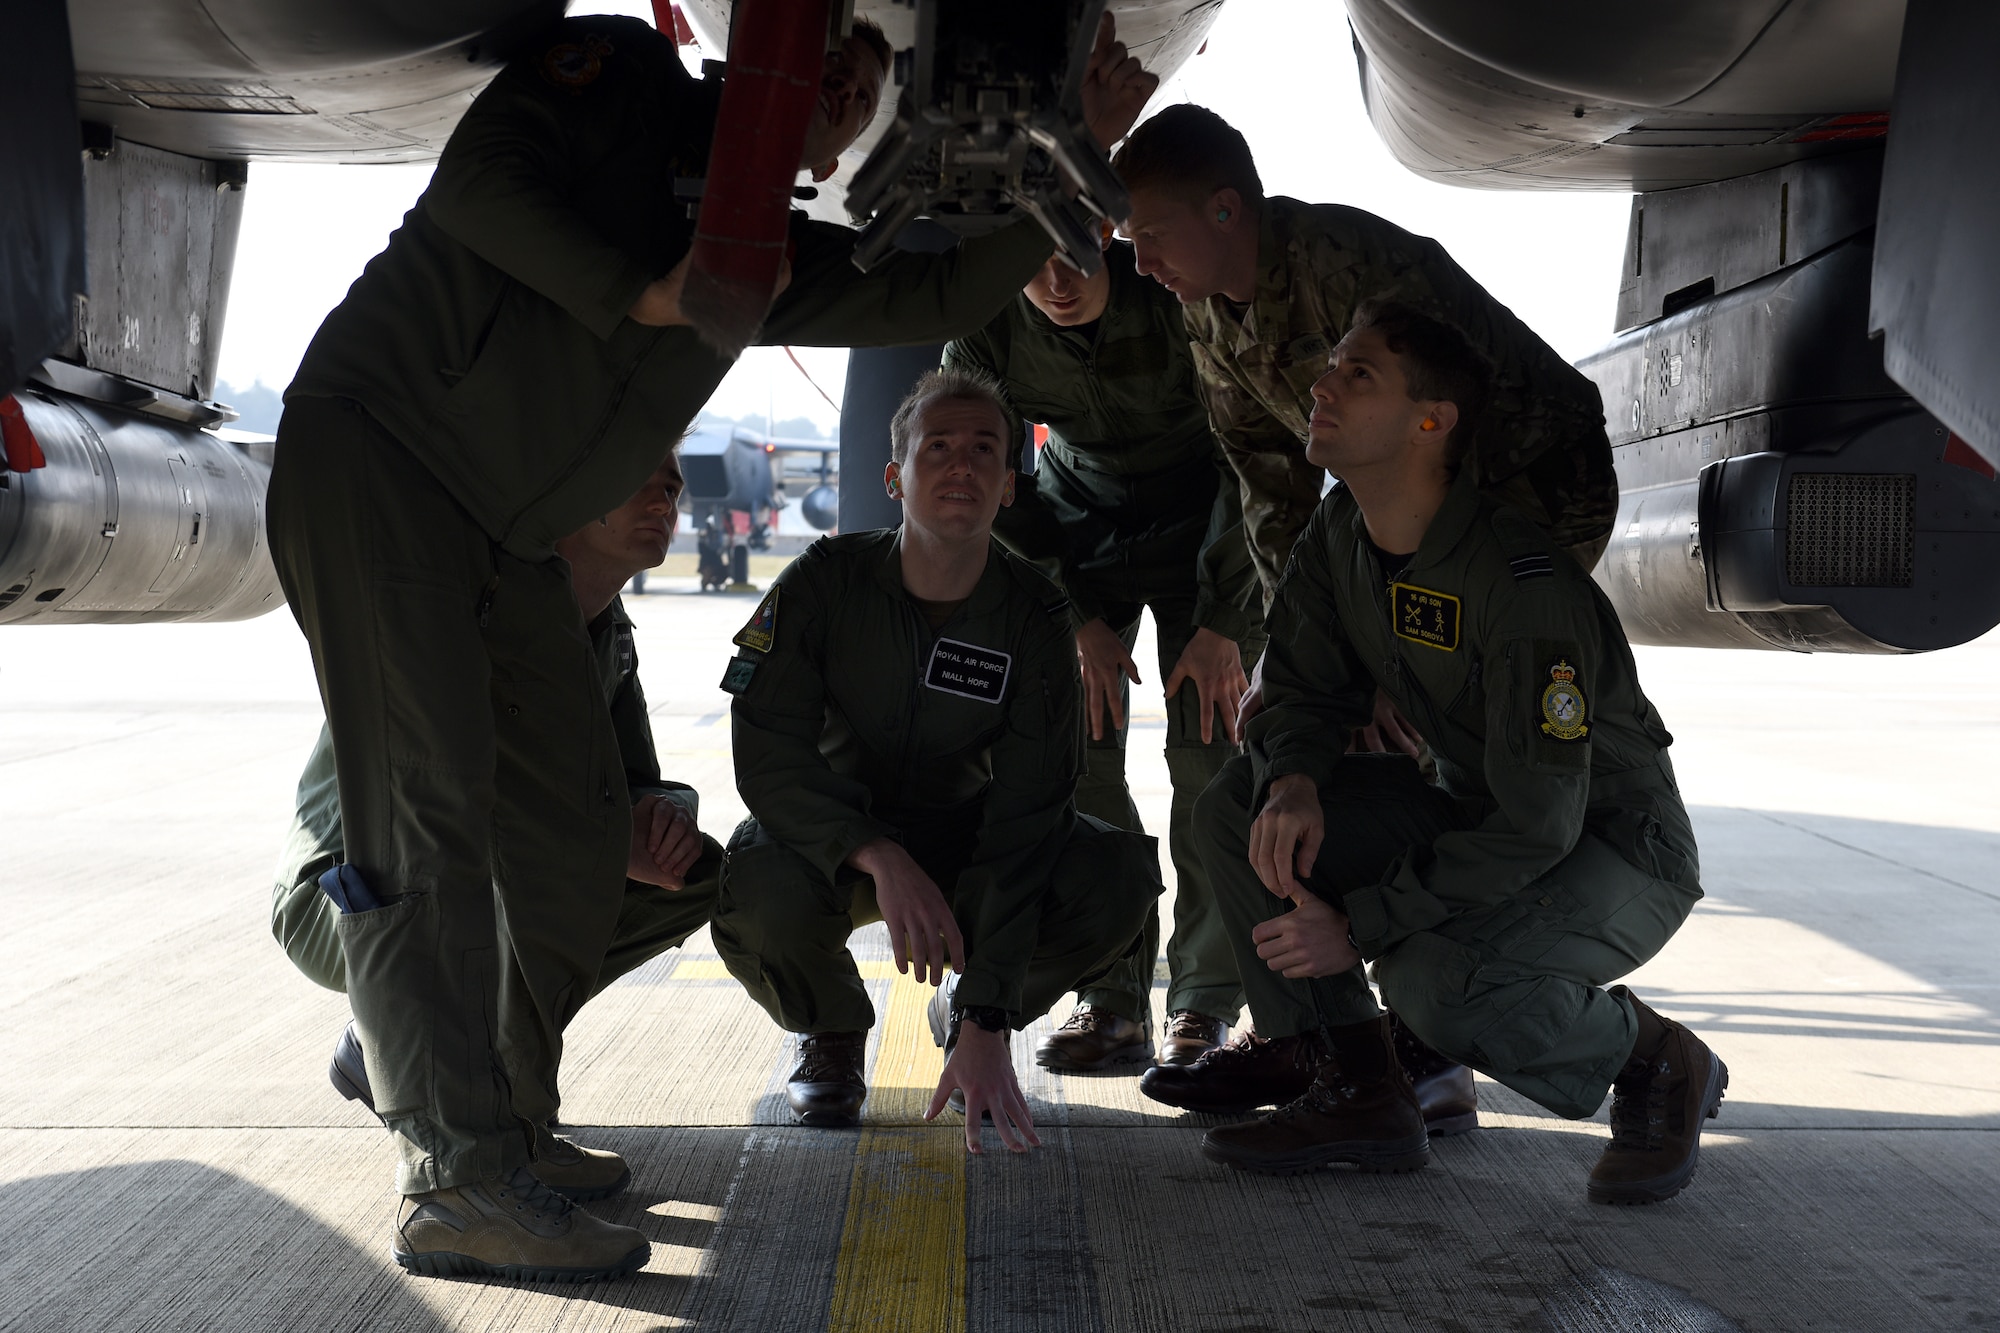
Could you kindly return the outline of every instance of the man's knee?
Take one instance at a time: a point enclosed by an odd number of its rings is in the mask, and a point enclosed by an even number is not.
[[[1249,758],[1239,756],[1226,762],[1194,803],[1193,829],[1205,863],[1212,865],[1216,856],[1247,855],[1250,804],[1254,790],[1254,779]]]
[[[1579,1016],[1588,987],[1489,957],[1430,931],[1411,935],[1374,963],[1374,978],[1385,1002],[1421,1040],[1445,1056],[1499,1077],[1527,1069],[1556,1046]]]
[[[1128,920],[1136,927],[1164,889],[1159,870],[1157,840],[1146,834],[1125,831],[1091,815],[1079,814],[1051,876],[1050,901],[1044,915],[1051,922],[1084,915],[1120,923],[1113,933],[1131,934],[1122,928]]]
[[[738,828],[722,861],[716,889],[712,928],[720,944],[725,938],[753,952],[763,952],[774,943],[799,936],[799,924],[836,913],[831,886],[817,869],[791,847],[771,839],[750,819]]]

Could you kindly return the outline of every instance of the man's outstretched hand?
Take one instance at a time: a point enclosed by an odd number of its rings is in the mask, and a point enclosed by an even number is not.
[[[1093,136],[1106,152],[1130,131],[1142,109],[1159,86],[1159,78],[1145,69],[1116,38],[1114,17],[1107,12],[1101,19],[1081,90],[1084,118]]]
[[[1012,1152],[1024,1153],[1041,1144],[1016,1077],[1004,1033],[988,1032],[969,1021],[964,1022],[924,1119],[932,1120],[943,1110],[954,1088],[964,1093],[966,1146],[969,1153],[980,1154],[982,1116],[988,1114],[1003,1144]]]
[[[1200,736],[1204,744],[1211,743],[1215,732],[1214,719],[1218,713],[1222,718],[1221,734],[1234,738],[1237,728],[1237,716],[1241,701],[1250,686],[1242,667],[1240,650],[1235,642],[1207,628],[1197,628],[1181,655],[1165,686],[1165,697],[1172,699],[1184,681],[1191,681],[1196,689],[1200,715]]]

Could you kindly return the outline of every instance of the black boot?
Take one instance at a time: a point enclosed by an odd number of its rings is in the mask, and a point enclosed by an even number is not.
[[[862,1032],[802,1033],[799,1042],[799,1059],[787,1082],[787,1100],[801,1124],[817,1127],[850,1127],[858,1123],[859,1113],[867,1092],[865,1077],[866,1032]]]
[[[1472,1071],[1427,1046],[1392,1011],[1388,1016],[1396,1057],[1411,1082],[1431,1137],[1446,1137],[1463,1134],[1478,1128],[1478,1099]]]

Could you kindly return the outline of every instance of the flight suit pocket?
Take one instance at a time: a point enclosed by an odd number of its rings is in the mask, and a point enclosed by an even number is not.
[[[372,911],[340,914],[335,927],[344,959],[350,1001],[359,1029],[376,1109],[385,1118],[429,1104],[433,1059],[431,1022],[409,1022],[411,1012],[432,1008],[441,915],[435,893],[419,892]]]

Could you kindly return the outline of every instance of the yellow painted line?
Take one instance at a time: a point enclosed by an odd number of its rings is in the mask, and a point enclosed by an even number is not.
[[[829,1333],[957,1333],[965,1328],[966,1185],[963,1134],[960,1118],[946,1111],[934,1127],[920,1121],[941,1074],[942,1058],[930,1035],[924,1010],[933,989],[898,975],[892,984],[855,1160],[828,1321]]]
[[[714,958],[688,958],[680,961],[672,974],[673,979],[698,980],[731,980],[731,976],[722,960]],[[861,961],[857,963],[860,976],[865,979],[892,979],[897,977],[894,964],[886,961]],[[929,998],[928,988],[924,988],[925,999]],[[922,1014],[920,1005],[918,1016],[921,1024]],[[926,1030],[925,1039],[927,1045],[929,1040]]]

